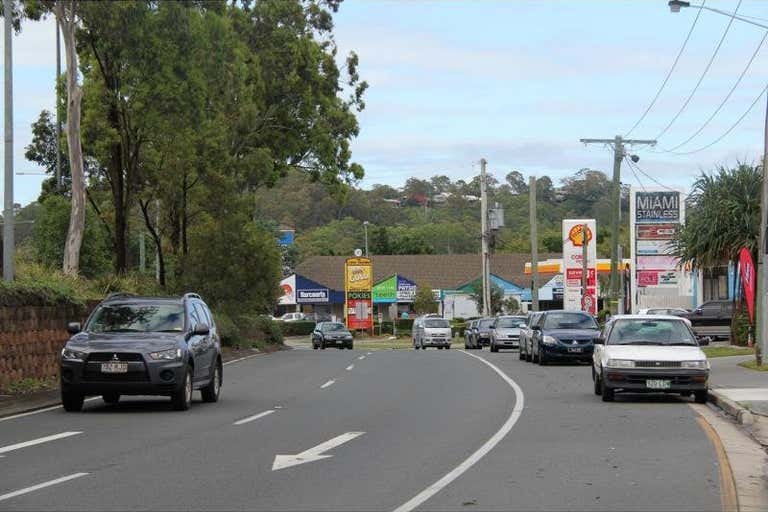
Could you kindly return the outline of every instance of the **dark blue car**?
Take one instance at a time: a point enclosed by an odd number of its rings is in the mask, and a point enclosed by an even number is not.
[[[576,311],[568,311],[557,310],[543,312],[539,317],[535,325],[531,326],[532,330],[532,361],[544,365],[551,361],[577,361],[590,362],[594,349],[594,340],[599,336],[599,328],[594,318],[587,313]]]

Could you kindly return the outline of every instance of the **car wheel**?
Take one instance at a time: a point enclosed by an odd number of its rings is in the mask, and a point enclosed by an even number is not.
[[[63,408],[68,412],[78,412],[82,410],[84,399],[84,394],[82,393],[62,388],[61,392],[62,402]]]
[[[593,372],[593,380],[594,394],[599,396],[602,394],[601,381],[599,375],[595,372],[593,367],[592,374]]]
[[[698,390],[694,392],[694,399],[696,403],[702,404],[706,404],[708,400],[708,391],[706,390]]]
[[[606,385],[605,380],[602,378],[600,379],[602,400],[604,402],[610,402],[614,401],[614,390]]]
[[[320,348],[321,350],[325,350],[326,346],[325,347],[325,343],[322,339],[320,342]]]
[[[118,404],[120,398],[120,394],[114,393],[107,393],[109,394],[104,394],[103,393],[102,398],[105,403],[109,405],[114,405]]]
[[[193,389],[192,379],[193,373],[193,367],[188,365],[185,372],[183,385],[181,389],[174,392],[171,397],[172,405],[175,410],[181,411],[188,410],[191,405]]]
[[[541,366],[545,366],[548,362],[544,353],[540,347],[538,354],[538,364]]]
[[[347,346],[347,347],[349,350],[353,350],[353,342],[350,342]]]
[[[446,345],[445,348],[447,350],[448,350],[452,347],[450,345]]]
[[[318,348],[317,343],[316,345],[313,341],[312,346],[312,348],[315,350],[319,349]]]
[[[490,346],[490,352],[491,352],[495,353],[499,351],[498,347],[491,343]]]
[[[519,360],[521,360],[521,361],[525,359],[525,354],[522,350],[522,348],[520,348],[518,349],[519,355]]]
[[[209,385],[201,389],[202,401],[210,403],[217,402],[219,397],[221,386],[222,377],[221,366],[218,361],[214,368],[214,373],[210,382]]]

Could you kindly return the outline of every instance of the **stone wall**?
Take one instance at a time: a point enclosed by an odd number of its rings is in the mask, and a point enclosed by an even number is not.
[[[58,375],[58,359],[62,348],[70,336],[67,331],[67,322],[82,321],[86,315],[86,310],[92,309],[69,305],[67,306],[0,306],[0,391],[7,388],[10,383],[27,378],[43,379]]]

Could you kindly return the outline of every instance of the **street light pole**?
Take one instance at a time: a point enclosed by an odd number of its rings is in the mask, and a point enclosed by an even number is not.
[[[368,234],[367,228],[369,223],[369,222],[364,220],[363,224],[364,228],[365,244],[365,255],[367,259],[369,256]]]
[[[757,282],[758,289],[756,294],[755,331],[758,336],[756,343],[756,357],[758,364],[763,364],[762,358],[768,351],[768,321],[765,317],[766,309],[768,305],[768,274],[765,270],[765,263],[768,258],[768,220],[766,216],[768,212],[768,104],[767,102],[764,130],[764,149],[762,169],[762,188],[760,212],[760,225],[757,268],[758,277]],[[720,10],[700,5],[693,5],[689,2],[677,0],[671,0],[667,3],[673,13],[679,12],[681,8],[689,8],[702,9],[721,14],[764,29],[768,31],[768,25],[761,24],[733,13]]]
[[[4,103],[5,114],[4,119],[4,188],[4,208],[3,215],[4,219],[3,234],[3,279],[8,282],[14,281],[14,222],[13,199],[13,147],[14,143],[13,130],[13,84],[12,61],[12,29],[13,4],[12,0],[3,0],[4,18],[4,76],[5,80]]]

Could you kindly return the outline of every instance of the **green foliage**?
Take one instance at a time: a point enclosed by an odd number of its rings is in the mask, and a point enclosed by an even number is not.
[[[515,314],[520,312],[520,304],[518,300],[514,297],[510,297],[503,300],[502,303],[502,308],[505,313],[510,314]]]
[[[189,241],[190,251],[182,260],[183,272],[180,278],[181,290],[199,292],[212,307],[234,316],[247,313],[271,311],[279,294],[279,282],[281,275],[279,251],[271,232],[252,223],[243,215],[231,215],[216,219],[208,217],[191,231]]]
[[[71,208],[69,199],[58,195],[49,195],[40,205],[36,218],[33,231],[33,243],[38,261],[45,265],[56,268],[62,265],[64,249],[70,217]],[[94,212],[89,207],[86,211],[86,224],[80,256],[80,269],[82,274],[87,277],[97,276],[106,273],[111,267],[112,249],[103,228]]]
[[[2,391],[12,394],[27,394],[56,388],[59,384],[59,379],[57,375],[43,379],[33,378],[24,378],[18,381],[12,382],[4,389]]]
[[[477,280],[472,286],[473,291],[470,296],[475,303],[478,311],[481,315],[490,316],[497,315],[503,312],[505,300],[503,291],[497,284],[492,284],[490,292],[491,305],[491,310],[490,314],[483,311],[482,285],[481,280]]]
[[[738,310],[734,310],[731,322],[731,339],[734,345],[746,346],[748,342],[750,326],[748,312],[744,309]]]
[[[316,324],[314,321],[295,321],[293,322],[280,322],[280,327],[282,330],[284,336],[308,336],[313,332]]]
[[[437,313],[438,309],[438,304],[434,299],[431,284],[422,282],[417,285],[417,289],[413,304],[414,310],[419,314],[430,314]],[[398,324],[398,329],[400,328]]]

